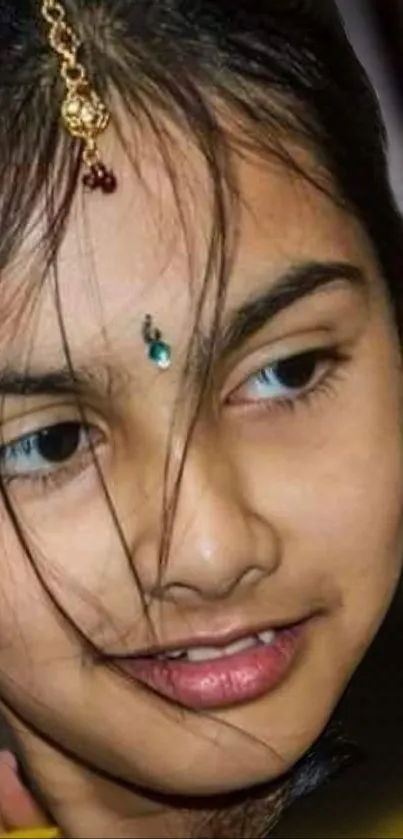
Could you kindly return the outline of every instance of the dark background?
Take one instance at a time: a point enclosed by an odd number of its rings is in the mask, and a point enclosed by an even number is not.
[[[375,86],[383,109],[389,133],[390,143],[390,162],[392,183],[403,210],[403,0],[337,0],[338,4],[346,22],[347,29],[362,61],[368,70]]]

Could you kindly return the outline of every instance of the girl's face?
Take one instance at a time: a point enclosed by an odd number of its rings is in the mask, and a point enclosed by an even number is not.
[[[41,288],[30,241],[1,284],[0,389],[3,393],[2,466],[10,498],[36,562],[31,565],[4,508],[1,514],[0,685],[2,697],[39,730],[106,771],[148,788],[188,794],[206,794],[241,788],[276,777],[293,764],[319,734],[380,623],[396,587],[401,565],[403,475],[400,351],[382,277],[370,245],[356,222],[313,188],[272,163],[238,159],[240,194],[237,236],[214,363],[186,457],[167,563],[160,565],[161,519],[166,451],[170,445],[169,488],[178,470],[201,379],[216,291],[212,279],[184,385],[183,372],[207,262],[211,228],[211,202],[205,170],[189,149],[181,149],[180,210],[163,164],[149,143],[144,150],[140,182],[119,151],[109,149],[121,182],[118,194],[78,198],[58,260],[57,285],[51,276]],[[147,313],[173,351],[171,368],[162,371],[150,361],[141,328]],[[93,655],[67,621],[67,614],[116,667]],[[69,375],[60,326],[60,311],[75,377]],[[37,291],[29,299],[19,292],[37,281]]]

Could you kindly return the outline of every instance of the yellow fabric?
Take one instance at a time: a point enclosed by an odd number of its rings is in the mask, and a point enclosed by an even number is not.
[[[403,817],[392,819],[388,822],[375,824],[371,827],[366,826],[358,833],[348,833],[348,839],[354,839],[355,836],[358,839],[403,839]],[[58,828],[52,827],[18,831],[1,834],[0,839],[61,839],[61,834]],[[339,839],[344,839],[341,835]]]
[[[370,839],[395,839],[403,839],[403,817],[392,818],[388,821],[384,820],[374,824],[370,831],[366,835]]]
[[[41,828],[37,828],[29,830],[22,830],[1,834],[0,839],[61,839],[61,834],[58,828],[52,827],[45,827]]]
[[[393,818],[380,822],[375,822],[370,826],[366,825],[361,829],[357,829],[337,834],[342,839],[403,839],[403,817],[398,818]]]
[[[403,815],[402,808],[394,806],[389,808],[383,812],[370,812],[370,804],[367,809],[369,813],[362,812],[358,814],[352,810],[349,815],[344,813],[341,817],[336,803],[334,809],[330,804],[325,814],[320,807],[314,807],[308,813],[306,810],[294,812],[292,819],[285,818],[275,830],[276,839],[325,839],[403,839]]]

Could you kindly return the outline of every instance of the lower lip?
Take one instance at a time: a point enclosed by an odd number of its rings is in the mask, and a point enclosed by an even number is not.
[[[148,687],[163,697],[194,710],[218,709],[235,705],[256,699],[275,688],[285,679],[297,657],[301,644],[305,623],[289,628],[276,631],[275,640],[269,645],[257,645],[243,652],[221,658],[196,663],[179,660],[159,660],[155,658],[136,658],[119,660],[118,666],[126,675]]]

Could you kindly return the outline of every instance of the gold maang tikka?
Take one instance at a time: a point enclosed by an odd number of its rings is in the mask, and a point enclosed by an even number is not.
[[[56,0],[42,0],[41,10],[43,18],[49,25],[48,41],[51,47],[61,60],[61,76],[65,86],[65,94],[61,107],[61,118],[66,129],[72,136],[80,139],[83,144],[83,161],[86,170],[82,179],[84,185],[91,190],[99,189],[105,193],[113,193],[117,187],[117,179],[112,170],[106,168],[100,157],[97,142],[99,136],[108,126],[110,115],[104,103],[91,85],[84,67],[77,57],[81,42],[66,20],[66,13],[62,4]]]

